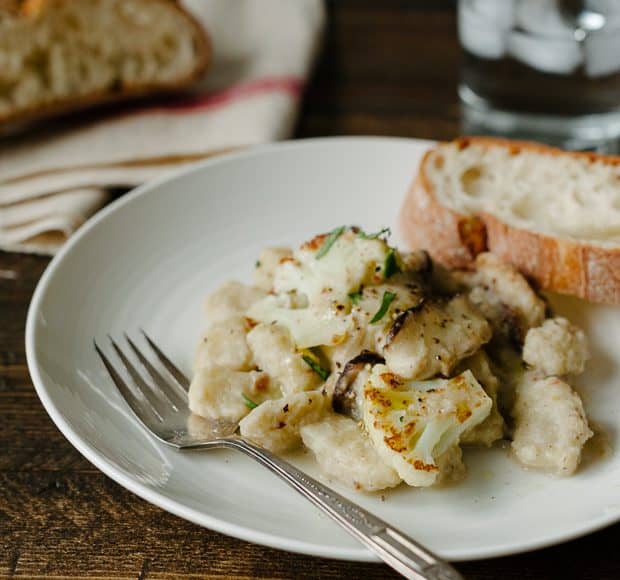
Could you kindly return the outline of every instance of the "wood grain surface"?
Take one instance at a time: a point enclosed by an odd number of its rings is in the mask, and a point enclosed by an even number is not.
[[[325,578],[380,579],[397,577],[384,565],[354,564],[295,555],[246,543],[199,527],[171,515],[134,496],[99,472],[64,439],[43,410],[33,389],[26,366],[24,347],[24,323],[31,294],[48,261],[43,258],[0,253],[0,576],[20,578],[274,578]],[[459,112],[455,90],[459,60],[453,3],[448,1],[362,0],[340,0],[329,3],[330,22],[324,52],[308,92],[297,129],[298,137],[346,134],[375,134],[448,139],[459,134]],[[458,566],[468,579],[574,578],[595,579],[620,578],[620,526],[616,526],[560,546],[508,558],[463,563]]]

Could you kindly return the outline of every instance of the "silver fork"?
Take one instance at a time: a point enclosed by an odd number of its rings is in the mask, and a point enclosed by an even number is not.
[[[270,452],[243,438],[236,433],[239,424],[219,421],[197,434],[188,430],[188,421],[191,416],[188,405],[189,380],[171,361],[145,332],[141,331],[146,342],[166,372],[167,378],[154,366],[131,338],[125,333],[125,340],[142,369],[141,373],[120,346],[110,337],[112,347],[130,379],[129,384],[94,340],[94,347],[117,388],[143,426],[160,441],[179,450],[226,448],[239,450],[269,469],[324,512],[394,569],[407,578],[419,580],[455,580],[463,578],[453,567],[395,528]]]

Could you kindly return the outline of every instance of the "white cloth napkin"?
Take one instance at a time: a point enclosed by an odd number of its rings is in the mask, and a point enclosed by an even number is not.
[[[85,121],[83,115],[68,123],[18,137],[0,139],[0,250],[53,254],[80,224],[107,201],[109,188],[131,187],[197,160],[234,148],[286,138],[292,133],[302,91],[319,46],[325,19],[323,0],[184,0],[184,4],[205,24],[213,43],[214,61],[205,80],[190,95],[153,104],[120,108],[116,113],[104,113]]]

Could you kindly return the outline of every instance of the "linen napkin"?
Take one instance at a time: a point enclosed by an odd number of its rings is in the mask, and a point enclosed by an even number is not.
[[[188,95],[147,104],[122,107],[116,111],[76,118],[31,134],[0,139],[0,250],[53,254],[82,223],[108,200],[110,189],[132,187],[170,171],[226,150],[290,137],[303,88],[319,46],[325,21],[324,0],[185,0],[184,4],[206,27],[213,45],[214,59],[206,78]]]

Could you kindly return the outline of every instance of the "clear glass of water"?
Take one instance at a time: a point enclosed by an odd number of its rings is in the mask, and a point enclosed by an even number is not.
[[[462,104],[463,131],[470,134],[494,134],[517,138],[533,139],[571,149],[584,149],[611,153],[619,151],[620,135],[620,0],[458,0],[458,27],[463,56],[459,94]]]

